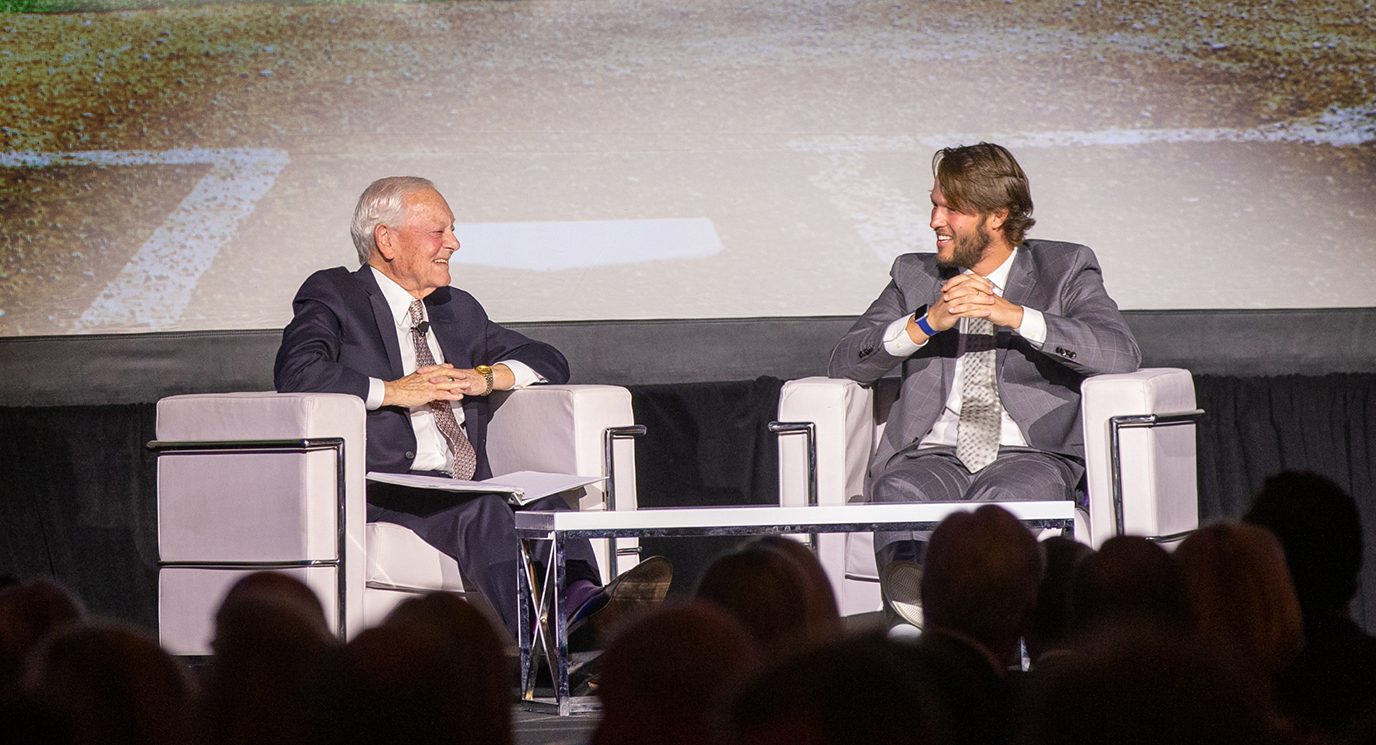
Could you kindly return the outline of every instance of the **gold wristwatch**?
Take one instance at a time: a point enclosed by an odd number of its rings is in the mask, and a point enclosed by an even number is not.
[[[486,384],[486,388],[481,395],[487,395],[491,393],[494,387],[494,381],[493,368],[488,365],[483,364],[475,366],[474,371],[484,376]]]

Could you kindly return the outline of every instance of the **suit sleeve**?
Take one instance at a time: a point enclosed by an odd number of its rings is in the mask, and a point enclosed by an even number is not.
[[[505,328],[484,316],[487,358],[482,361],[491,364],[505,360],[519,361],[529,366],[550,384],[566,384],[570,377],[569,365],[564,355],[551,345],[531,339],[515,331]]]
[[[366,401],[370,376],[341,364],[344,333],[344,325],[338,309],[342,307],[342,300],[324,272],[318,272],[306,280],[293,301],[294,316],[284,331],[274,367],[274,384],[278,392],[323,392],[353,394]]]
[[[1141,354],[1135,338],[1116,304],[1105,291],[1100,268],[1091,250],[1082,246],[1081,260],[1074,262],[1073,273],[1062,287],[1060,312],[1042,311],[1048,335],[1040,350],[1064,365],[1084,375],[1131,372],[1137,370],[1141,362]]]
[[[828,366],[828,376],[851,379],[865,385],[873,384],[905,359],[887,352],[884,344],[886,328],[897,319],[910,313],[922,302],[913,300],[903,288],[900,280],[906,273],[902,265],[905,257],[899,256],[891,270],[891,280],[879,296],[841,339],[833,350]],[[911,359],[929,361],[935,357],[935,345],[929,343],[918,350]]]

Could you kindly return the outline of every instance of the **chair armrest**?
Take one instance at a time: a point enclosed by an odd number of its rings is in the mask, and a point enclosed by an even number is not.
[[[163,643],[174,649],[201,650],[221,594],[234,577],[255,567],[288,566],[319,593],[328,615],[339,614],[335,629],[352,633],[361,628],[366,508],[366,411],[360,398],[344,394],[255,392],[172,396],[158,401],[156,422],[158,547],[160,565],[160,632]],[[179,448],[177,443],[324,440],[342,438],[343,450],[299,448],[195,451]],[[341,454],[344,483],[340,491]]]
[[[1198,511],[1195,427],[1189,421],[1156,427],[1120,430],[1120,454],[1122,494],[1122,519],[1128,535],[1164,536],[1190,530],[1198,525]],[[1086,479],[1090,501],[1090,543],[1096,547],[1116,532],[1109,422],[1113,417],[1175,414],[1196,411],[1193,381],[1190,371],[1177,368],[1146,368],[1133,373],[1092,376],[1082,384],[1082,419],[1086,460]]]
[[[812,422],[815,426],[818,505],[841,505],[863,493],[866,474],[873,449],[875,428],[873,391],[851,380],[822,377],[809,377],[786,382],[781,390],[778,413],[778,422]],[[799,434],[780,434],[778,440],[780,505],[801,506],[808,504],[806,436]]]
[[[492,420],[489,425],[486,450],[494,475],[527,470],[595,476],[614,475],[616,509],[635,509],[637,505],[633,439],[618,439],[613,443],[614,471],[608,475],[604,461],[606,431],[610,428],[633,426],[634,421],[629,390],[616,385],[541,385],[493,394]],[[580,509],[600,509],[603,503],[604,483],[589,485],[580,501]]]

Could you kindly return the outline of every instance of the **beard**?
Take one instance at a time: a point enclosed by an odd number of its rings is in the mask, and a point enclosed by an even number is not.
[[[986,250],[992,241],[992,236],[986,228],[987,216],[981,216],[973,234],[953,234],[953,248],[949,259],[943,259],[938,254],[938,264],[945,268],[972,269],[983,257]]]

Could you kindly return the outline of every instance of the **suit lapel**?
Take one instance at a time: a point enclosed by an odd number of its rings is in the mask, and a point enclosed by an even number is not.
[[[389,307],[370,266],[365,265],[353,274],[364,289],[369,301],[377,330],[387,357],[393,380],[401,377],[403,368],[397,336],[396,324]]]
[[[1016,254],[1003,295],[1004,299],[1019,305],[1027,304],[1034,293],[1039,281],[1038,273],[1028,244],[1023,243]],[[1014,335],[1010,332],[997,332],[996,345],[996,368],[1001,373],[1007,354],[1008,347]],[[1039,309],[1042,304],[1033,302],[1033,306]]]
[[[1038,277],[1029,246],[1024,243],[1019,250],[1010,271],[1007,285],[1004,289],[1003,297],[1010,302],[1020,305],[1026,303],[1038,283]]]
[[[426,307],[446,362],[462,369],[473,368],[479,361],[474,359],[475,352],[466,338],[462,320],[457,315],[451,289],[445,287],[437,289],[425,298]]]

